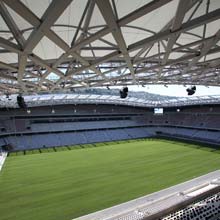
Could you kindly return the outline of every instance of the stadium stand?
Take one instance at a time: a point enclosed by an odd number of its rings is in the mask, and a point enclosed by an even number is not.
[[[152,108],[147,108],[127,106],[117,106],[110,104],[88,105],[81,104],[73,106],[77,113],[70,112],[70,109],[73,109],[71,105],[62,105],[57,107],[56,112],[52,114],[49,106],[31,108],[31,114],[23,110],[11,109],[5,111],[1,110],[2,114],[0,121],[1,130],[0,135],[0,146],[7,144],[13,146],[13,150],[20,150],[47,147],[64,146],[80,144],[140,138],[153,137],[157,136],[184,139],[215,144],[220,144],[220,122],[219,107],[215,105],[207,107],[206,105],[198,107],[198,112],[195,111],[195,106],[191,106],[181,107],[181,112],[177,112],[175,108],[164,108],[164,115],[155,115]],[[212,112],[206,110],[212,108]]]

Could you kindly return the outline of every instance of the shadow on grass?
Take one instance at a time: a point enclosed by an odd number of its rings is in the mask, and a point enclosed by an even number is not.
[[[30,155],[38,153],[38,154],[45,153],[59,152],[64,151],[71,150],[84,149],[97,147],[101,147],[115,145],[126,143],[130,143],[140,141],[142,141],[147,140],[142,138],[143,139],[135,139],[118,141],[104,142],[95,143],[87,144],[82,144],[66,146],[54,147],[46,147],[37,149],[23,150],[10,152],[8,153],[8,157],[11,156],[19,156]]]
[[[84,149],[98,147],[104,147],[121,144],[129,143],[133,143],[143,141],[159,141],[172,144],[179,144],[186,147],[191,148],[207,151],[220,154],[220,146],[210,145],[200,143],[190,142],[182,140],[176,140],[164,138],[142,138],[138,139],[133,139],[117,141],[103,142],[87,144],[74,145],[66,146],[55,147],[43,148],[36,149],[26,150],[11,152],[8,153],[8,156],[17,156],[30,155],[34,154],[59,152],[64,151]]]

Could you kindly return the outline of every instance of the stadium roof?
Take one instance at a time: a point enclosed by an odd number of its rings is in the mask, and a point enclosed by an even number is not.
[[[127,97],[126,99],[122,99],[118,96],[112,95],[88,94],[47,94],[43,95],[32,95],[24,97],[26,103],[28,107],[47,106],[51,106],[51,108],[57,105],[73,104],[77,105],[78,104],[107,104],[120,105],[140,107],[175,107],[196,105],[215,104],[220,104],[220,95],[207,96],[181,97],[174,97],[172,98],[168,97],[167,100],[163,99],[164,100],[150,100],[145,98],[131,97]],[[17,99],[16,95],[13,95],[9,97],[9,99],[5,96],[0,96],[0,108],[18,108]]]
[[[64,0],[0,0],[0,91],[13,93],[22,92],[26,93],[31,92],[50,91],[84,87],[93,87],[107,85],[162,84],[182,84],[219,85],[220,79],[220,0]]]

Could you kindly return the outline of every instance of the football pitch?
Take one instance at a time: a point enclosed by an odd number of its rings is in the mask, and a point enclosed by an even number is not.
[[[143,141],[135,141],[116,144],[112,143],[98,147],[92,146],[88,147],[50,153],[42,153],[8,157],[0,174],[0,220],[70,220],[77,217],[140,197],[145,195],[174,185],[215,170],[220,169],[220,151],[195,145],[186,144],[178,142],[161,140],[145,140]]]

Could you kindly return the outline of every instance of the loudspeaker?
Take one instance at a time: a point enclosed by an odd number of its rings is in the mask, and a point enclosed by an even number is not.
[[[120,98],[126,98],[128,94],[128,87],[124,87],[121,91],[120,89]]]
[[[196,86],[192,86],[192,87],[186,89],[188,95],[193,95],[194,94],[196,90]]]
[[[25,109],[27,107],[23,97],[20,95],[18,95],[17,98],[17,103],[19,107]]]

